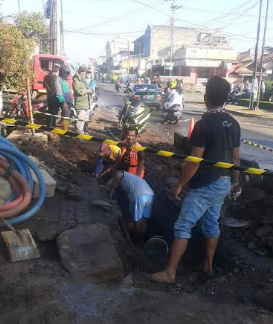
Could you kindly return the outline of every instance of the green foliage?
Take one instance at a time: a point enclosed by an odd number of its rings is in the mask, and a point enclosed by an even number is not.
[[[31,56],[33,52],[34,48],[34,44],[31,40],[25,39],[22,33],[19,29],[12,25],[4,24],[0,24],[0,89],[14,89],[19,90],[24,88],[26,83],[26,77],[32,77],[31,60]]]
[[[266,90],[271,90],[273,83],[273,81],[265,81]]]
[[[264,101],[260,101],[259,104],[259,108],[262,109],[269,110],[273,110],[273,102]],[[247,99],[242,99],[238,100],[238,105],[240,106],[249,107],[249,101],[251,100]],[[257,102],[255,100],[254,105],[255,106]]]
[[[40,52],[48,53],[49,49],[49,28],[45,18],[41,13],[39,13],[23,11],[22,13],[18,15],[15,19],[15,24],[22,32],[25,38],[31,39],[35,42],[40,45]]]

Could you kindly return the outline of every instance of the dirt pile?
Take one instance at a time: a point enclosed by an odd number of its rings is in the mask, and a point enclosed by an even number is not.
[[[249,249],[254,250],[260,254],[273,256],[273,218],[272,214],[273,206],[273,195],[268,195],[266,191],[250,186],[244,186],[242,196],[238,200],[238,201],[231,206],[231,212],[236,218],[245,220],[249,222],[249,225],[245,227],[236,229],[234,233],[236,239],[245,242]]]

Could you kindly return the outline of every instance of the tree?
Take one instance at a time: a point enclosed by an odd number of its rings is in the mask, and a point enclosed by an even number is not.
[[[44,16],[40,13],[32,13],[25,11],[21,12],[23,13],[17,15],[15,19],[15,24],[22,32],[25,38],[31,39],[35,42],[40,45],[40,52],[48,53],[49,49],[49,43],[50,45],[49,36],[49,27]]]
[[[24,88],[26,83],[26,77],[32,77],[31,61],[31,57],[34,49],[34,43],[30,39],[26,39],[18,28],[13,25],[5,24],[0,24],[0,89],[13,89],[20,90]]]

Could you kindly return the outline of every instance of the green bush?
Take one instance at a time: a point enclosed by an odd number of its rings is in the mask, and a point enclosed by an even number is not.
[[[266,90],[271,90],[273,83],[273,81],[265,81]]]
[[[259,108],[263,109],[272,110],[273,110],[273,102],[260,101],[259,104]],[[249,101],[251,100],[247,99],[242,99],[238,100],[238,105],[246,107],[249,107]],[[254,107],[257,103],[255,100],[254,105]]]

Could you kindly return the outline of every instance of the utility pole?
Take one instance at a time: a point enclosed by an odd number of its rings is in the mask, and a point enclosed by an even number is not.
[[[18,0],[18,7],[19,15],[21,12],[20,0]]]
[[[63,18],[63,11],[62,0],[54,0],[52,6],[50,20],[50,54],[55,55],[64,55],[64,39]]]
[[[141,60],[141,48],[140,39],[138,42],[138,76],[140,77]]]
[[[254,108],[254,93],[256,81],[258,61],[258,53],[259,43],[260,33],[261,17],[263,0],[260,0],[259,12],[259,16],[257,28],[257,34],[255,50],[254,59],[254,69],[252,83],[252,87],[250,95],[250,100],[249,107],[252,111]]]
[[[175,23],[175,17],[176,11],[181,8],[182,8],[182,6],[178,6],[175,4],[175,0],[167,0],[165,1],[170,1],[170,8],[172,12],[170,20],[171,37],[170,40],[170,67],[169,74],[171,77],[172,73],[172,66],[171,66],[173,62],[174,46],[174,41]]]
[[[264,55],[265,47],[266,38],[267,28],[268,19],[269,5],[269,0],[267,0],[266,13],[265,22],[264,31],[263,40],[262,51],[260,63],[261,68],[260,73],[260,77],[258,87],[257,102],[256,109],[259,109],[259,105],[261,89],[262,78],[263,68]]]
[[[64,32],[63,19],[63,2],[64,1],[60,0],[60,49],[61,55],[65,55],[64,36]]]

